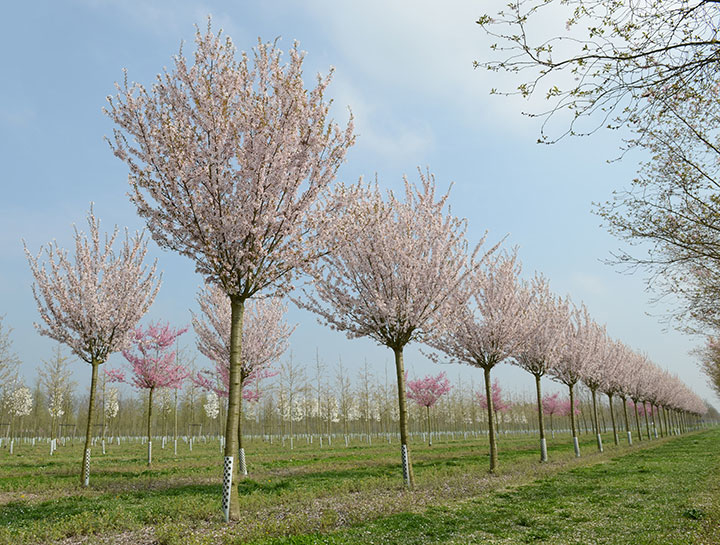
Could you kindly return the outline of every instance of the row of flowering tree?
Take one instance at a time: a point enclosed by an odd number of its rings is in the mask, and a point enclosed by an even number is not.
[[[367,337],[392,350],[395,360],[403,473],[406,484],[412,487],[414,478],[408,445],[404,350],[411,342],[425,342],[451,360],[482,368],[485,381],[492,470],[497,466],[491,387],[491,370],[507,359],[530,371],[536,378],[542,459],[547,459],[542,419],[540,380],[546,374],[568,385],[572,397],[575,384],[582,379],[594,395],[606,386],[612,353],[605,354],[598,327],[578,314],[569,302],[551,295],[546,280],[539,276],[529,284],[520,278],[516,252],[480,251],[482,241],[471,250],[465,236],[466,222],[449,214],[446,194],[437,198],[433,175],[421,172],[419,188],[405,179],[404,199],[369,184],[341,185],[331,192],[329,186],[354,139],[352,118],[344,130],[328,119],[329,103],[323,99],[330,77],[319,77],[315,88],[306,92],[301,75],[303,55],[293,46],[285,66],[276,47],[258,42],[252,67],[246,54],[237,60],[232,42],[209,30],[197,33],[195,64],[189,67],[183,55],[175,56],[175,69],[160,76],[150,91],[138,84],[119,86],[117,96],[110,98],[108,114],[117,126],[111,148],[130,168],[131,197],[157,244],[190,257],[207,280],[230,299],[229,355],[210,358],[228,368],[228,389],[223,506],[226,518],[238,518],[239,508],[231,486],[238,435],[243,384],[250,371],[244,365],[242,324],[248,299],[260,295],[282,296],[291,290],[293,278],[303,269],[314,282],[296,302],[318,315],[321,321],[353,338]]]
[[[540,378],[546,374],[572,387],[582,379],[594,394],[606,386],[608,365],[598,327],[550,293],[545,279],[539,276],[531,282],[522,281],[516,252],[500,251],[497,246],[481,252],[484,240],[471,248],[466,238],[467,222],[450,214],[447,193],[437,197],[433,175],[421,172],[418,187],[405,178],[404,194],[384,193],[375,184],[331,185],[354,139],[352,115],[344,129],[329,118],[330,103],[324,96],[332,75],[319,76],[313,89],[306,90],[302,77],[303,54],[294,44],[284,65],[276,45],[259,42],[252,55],[237,57],[233,43],[209,27],[205,33],[197,30],[194,65],[180,53],[149,89],[139,84],[119,84],[105,111],[116,126],[109,146],[129,168],[130,198],[157,245],[189,257],[210,288],[200,299],[204,317],[193,320],[201,349],[217,367],[194,378],[218,394],[227,393],[222,506],[226,520],[239,518],[238,496],[232,491],[233,474],[244,473],[240,426],[243,389],[284,349],[289,331],[278,317],[279,303],[268,303],[275,316],[262,319],[280,327],[276,341],[255,348],[243,321],[252,320],[254,300],[285,296],[304,272],[313,282],[295,302],[318,315],[321,321],[353,338],[368,337],[393,351],[396,371],[399,425],[404,482],[411,487],[414,480],[408,442],[404,350],[410,343],[423,342],[436,350],[436,356],[482,368],[487,402],[491,471],[497,464],[490,371],[504,360],[513,361],[536,376],[539,415],[542,430]],[[82,481],[88,483],[91,430],[98,367],[115,351],[130,350],[137,324],[158,292],[155,270],[142,264],[147,247],[142,235],[127,239],[119,252],[113,252],[114,234],[101,243],[97,222],[90,212],[90,239],[76,231],[75,263],[52,243],[47,250],[48,269],[28,252],[39,310],[45,324],[40,331],[68,345],[93,368]],[[640,399],[674,409],[693,410],[687,399],[640,387]],[[133,366],[158,365],[164,355],[159,348],[144,353],[136,342]],[[152,393],[158,382],[141,373],[140,383]],[[546,459],[544,434],[541,430],[542,458]]]

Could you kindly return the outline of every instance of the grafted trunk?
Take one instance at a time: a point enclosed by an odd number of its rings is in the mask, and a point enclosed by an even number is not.
[[[538,414],[539,429],[541,453],[540,460],[542,462],[548,462],[547,452],[547,448],[544,425],[541,390],[541,375],[535,374],[537,402]]]
[[[490,379],[491,371],[491,367],[483,366],[488,416],[488,433],[490,453],[489,473],[494,473],[497,467],[498,462],[496,438],[495,433],[494,410],[492,396]]]
[[[580,457],[579,441],[578,440],[577,433],[576,420],[574,400],[574,384],[570,384],[572,385],[568,385],[569,389],[570,407],[570,415],[571,427],[574,449],[576,457]]]
[[[241,371],[242,333],[244,310],[244,299],[237,296],[231,296],[231,329],[228,410],[225,432],[224,469],[222,507],[226,521],[233,520],[239,520],[240,516],[239,501],[237,495],[232,493],[232,479],[235,455],[238,451],[238,431],[241,390]]]
[[[607,394],[609,399],[609,403],[611,419],[612,426],[613,430],[614,442],[615,446],[619,445],[619,441],[617,432],[615,416],[613,408],[613,394]]]
[[[596,394],[596,389],[591,389],[592,398],[593,416],[593,422],[595,427],[597,443],[597,447],[599,452],[603,452],[602,438],[600,432],[598,416]]]
[[[630,427],[627,409],[627,402],[626,397],[623,396],[622,399],[625,427],[628,443],[631,447],[632,443],[632,435]]]
[[[395,359],[397,379],[401,443],[401,453],[403,468],[403,475],[405,484],[410,488],[414,488],[414,477],[408,443],[407,420],[406,393],[403,354],[402,348],[393,348]]]
[[[239,477],[244,477],[248,475],[243,444],[243,403],[242,392],[245,378],[241,374],[240,391],[241,393],[239,398],[238,407],[238,426],[237,430],[238,448],[238,456],[237,473]]]
[[[432,447],[432,437],[430,415],[430,407],[426,406],[427,423],[428,441],[428,446]]]
[[[639,442],[643,440],[641,430],[637,400],[633,399],[635,418],[638,438]]]
[[[89,486],[89,477],[90,455],[92,427],[94,416],[94,411],[97,381],[98,369],[101,362],[94,359],[91,361],[92,371],[88,415],[85,444],[83,454],[83,460],[81,474],[81,486],[85,487]]]
[[[651,440],[651,436],[649,422],[647,407],[647,404],[644,400],[643,404],[644,412],[646,427],[647,436],[648,440]]]
[[[151,466],[152,462],[152,444],[151,421],[152,415],[153,399],[154,387],[149,388],[148,404],[147,427],[148,455],[148,466]]]

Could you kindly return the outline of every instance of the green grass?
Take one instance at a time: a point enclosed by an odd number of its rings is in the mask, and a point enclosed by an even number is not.
[[[170,449],[155,449],[152,470],[144,464],[145,447],[135,442],[109,447],[104,457],[94,448],[89,490],[78,487],[81,445],[63,447],[50,459],[44,446],[17,445],[13,456],[0,449],[0,542],[16,545],[53,542],[197,544],[253,542],[267,544],[296,543],[636,543],[641,544],[720,543],[715,535],[720,518],[720,429],[616,448],[608,435],[605,455],[594,452],[594,438],[582,436],[583,459],[575,460],[567,435],[550,442],[550,464],[539,464],[535,437],[500,437],[500,474],[487,475],[487,444],[481,439],[438,442],[431,448],[419,443],[411,446],[417,485],[411,493],[402,486],[398,445],[375,441],[372,446],[335,444],[330,448],[297,441],[295,450],[255,441],[246,446],[251,477],[238,482],[243,520],[230,525],[222,524],[220,512],[221,456],[218,443],[196,443],[192,453],[183,442],[177,460]]]
[[[678,545],[720,543],[719,525],[720,521],[720,432],[714,431],[668,441],[657,447],[599,462],[590,466],[574,468],[527,484],[492,493],[453,505],[431,507],[420,513],[400,513],[328,535],[299,536],[261,541],[268,545],[317,543],[330,544],[381,543],[385,544],[486,543],[513,543]]]

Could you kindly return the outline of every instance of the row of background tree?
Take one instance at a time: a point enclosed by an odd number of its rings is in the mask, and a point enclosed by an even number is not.
[[[276,375],[263,380],[257,387],[259,399],[244,406],[245,428],[249,437],[267,441],[270,436],[350,435],[375,436],[397,433],[398,413],[396,387],[392,371],[386,366],[384,375],[378,376],[367,362],[357,373],[339,362],[330,367],[319,358],[305,365],[294,362],[291,357],[276,366]],[[50,358],[45,360],[31,389],[12,379],[2,393],[0,420],[5,437],[78,437],[86,426],[89,392],[76,392],[76,385],[70,378],[72,361],[58,345]],[[225,399],[216,397],[192,380],[185,380],[182,388],[161,388],[156,396],[153,428],[155,436],[174,437],[176,416],[179,436],[221,435],[227,408]],[[429,425],[433,433],[487,433],[486,405],[483,385],[459,379],[453,384],[449,381],[447,394],[439,397],[426,416],[426,406],[411,402],[408,416],[410,429],[414,434],[426,434]],[[96,403],[95,437],[142,436],[145,430],[148,398],[146,391],[137,392],[118,387],[104,377],[101,381],[101,391]],[[497,413],[496,422],[501,433],[537,432],[536,399],[528,393],[505,392],[496,382],[493,387],[493,404]],[[557,392],[543,396],[544,413],[550,418],[550,431],[565,432],[569,431],[569,400]],[[593,433],[590,391],[582,387],[578,391],[576,410],[582,433]],[[610,426],[609,404],[600,401],[600,431],[607,432]],[[194,370],[196,355],[187,349],[180,349],[177,361]],[[707,422],[718,422],[718,412],[708,404]],[[615,405],[616,419],[621,423],[620,408]],[[640,415],[645,409],[639,404]]]

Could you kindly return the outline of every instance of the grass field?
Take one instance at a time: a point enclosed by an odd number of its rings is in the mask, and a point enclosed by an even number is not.
[[[487,443],[480,439],[437,442],[431,448],[418,443],[411,447],[418,487],[412,493],[403,489],[398,445],[384,443],[324,446],[297,441],[294,449],[257,442],[246,446],[251,477],[238,483],[244,520],[230,525],[222,524],[220,510],[220,452],[218,443],[196,443],[192,452],[181,442],[176,460],[171,449],[154,448],[154,465],[149,471],[145,463],[145,447],[136,442],[110,446],[105,456],[94,448],[89,490],[78,487],[81,445],[61,447],[51,459],[45,446],[18,445],[13,456],[0,448],[0,543],[123,543],[196,544],[253,542],[266,544],[353,543],[536,543],[699,544],[720,543],[720,430],[715,429],[618,448],[607,435],[605,454],[596,454],[592,437],[582,436],[583,459],[575,460],[568,435],[549,442],[550,463],[539,465],[535,437],[500,437],[500,472],[497,476],[487,475]]]

